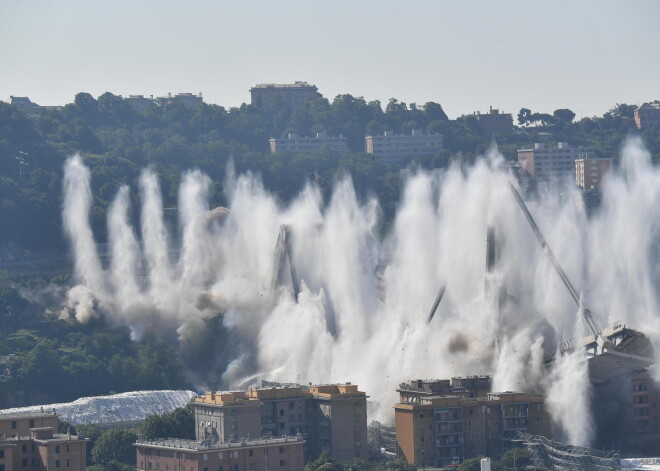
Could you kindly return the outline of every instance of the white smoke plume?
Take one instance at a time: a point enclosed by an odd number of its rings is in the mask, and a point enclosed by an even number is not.
[[[529,390],[549,393],[554,419],[564,425],[567,417],[586,426],[567,433],[573,443],[588,444],[591,437],[589,407],[574,407],[577,389],[581,398],[589,398],[587,371],[575,357],[559,360],[548,384],[544,379],[543,353],[575,335],[575,305],[538,243],[509,190],[502,157],[493,150],[469,169],[410,173],[391,230],[381,235],[379,202],[359,199],[349,177],[337,182],[327,203],[314,186],[307,186],[288,206],[281,205],[251,173],[228,178],[228,209],[208,209],[209,178],[195,170],[184,175],[179,193],[179,229],[171,234],[166,228],[157,177],[147,169],[140,180],[141,222],[139,238],[128,224],[128,189],[123,186],[109,212],[111,259],[106,270],[101,266],[88,221],[91,197],[89,173],[77,156],[66,163],[64,222],[73,247],[78,285],[70,291],[68,308],[83,322],[98,308],[113,322],[130,326],[136,334],[161,329],[176,330],[183,344],[195,346],[211,320],[219,321],[221,333],[199,349],[211,348],[218,355],[219,377],[228,387],[256,377],[284,382],[355,382],[372,397],[380,419],[390,418],[398,384],[409,379],[450,377],[457,375],[494,374],[494,387],[499,390]],[[544,191],[529,206],[558,260],[583,295],[601,329],[617,319],[650,334],[657,345],[660,334],[657,320],[658,224],[660,213],[660,173],[639,140],[632,139],[622,153],[621,174],[613,174],[605,184],[602,210],[589,219],[574,202],[570,181],[563,193]],[[286,223],[291,238],[292,256],[301,286],[297,304],[290,285],[271,290],[279,228]],[[502,253],[491,279],[506,286],[507,305],[500,311],[485,292],[486,228],[495,227]],[[427,324],[428,311],[443,283],[448,289],[432,322]]]

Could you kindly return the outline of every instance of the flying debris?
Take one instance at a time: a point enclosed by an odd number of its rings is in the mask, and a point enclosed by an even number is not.
[[[440,289],[431,309],[431,310],[427,319],[427,324],[430,324],[444,295],[446,288],[446,284],[443,284]]]

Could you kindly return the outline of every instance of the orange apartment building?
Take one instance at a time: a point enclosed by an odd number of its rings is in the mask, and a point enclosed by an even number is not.
[[[32,414],[0,415],[0,471],[84,471],[86,467],[86,448],[88,440],[67,434],[58,434],[54,433],[58,426],[57,415],[48,413]]]
[[[401,402],[395,405],[395,420],[397,447],[397,453],[412,465],[440,467],[461,462],[465,459],[480,455],[495,456],[500,454],[505,444],[503,439],[516,432],[523,432],[550,437],[550,421],[544,407],[544,397],[525,393],[506,392],[502,393],[488,393],[484,396],[426,396],[414,402]]]
[[[148,440],[138,440],[135,445],[136,449],[137,469],[147,471],[300,471],[304,470],[304,439],[299,436],[274,439],[245,440],[221,443],[199,442],[190,440],[170,439]]]
[[[208,392],[194,400],[197,441],[212,440],[224,443],[243,438],[275,437],[300,435],[306,438],[305,452],[307,459],[313,459],[326,450],[335,458],[342,461],[351,461],[356,458],[368,459],[367,437],[366,394],[358,389],[358,385],[340,384],[335,385],[320,385],[304,388],[300,386],[255,388],[246,391],[220,392]]]

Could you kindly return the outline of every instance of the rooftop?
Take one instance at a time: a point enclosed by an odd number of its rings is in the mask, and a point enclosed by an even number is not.
[[[296,436],[288,436],[280,438],[247,439],[238,441],[222,443],[199,442],[192,440],[166,438],[150,440],[137,440],[134,446],[145,446],[170,449],[190,450],[194,451],[221,450],[261,446],[278,445],[290,443],[304,443],[305,441],[301,435]]]
[[[276,88],[312,88],[316,89],[316,86],[303,81],[297,81],[292,84],[278,84],[272,83],[258,84],[253,87],[253,89]]]

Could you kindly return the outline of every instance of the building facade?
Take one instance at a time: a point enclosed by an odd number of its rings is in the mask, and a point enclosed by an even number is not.
[[[612,166],[612,159],[606,158],[588,158],[588,154],[583,157],[575,160],[575,165],[576,185],[585,190],[594,190],[600,188],[602,180],[607,172],[609,172]]]
[[[58,434],[54,433],[58,425],[57,416],[53,414],[44,414],[0,416],[0,471],[84,471],[86,467],[86,449],[88,440],[68,434]]]
[[[311,152],[321,148],[326,144],[333,153],[342,153],[348,150],[346,137],[341,136],[337,137],[328,136],[324,133],[318,133],[313,137],[300,137],[296,134],[290,134],[285,138],[278,139],[272,138],[269,141],[271,153],[284,152],[290,152],[295,154],[300,153]]]
[[[660,102],[657,101],[652,103],[644,103],[634,111],[634,119],[638,129],[642,129],[653,126],[656,127],[660,126]]]
[[[557,147],[550,147],[543,143],[535,143],[533,148],[522,149],[518,150],[518,162],[522,168],[530,175],[539,180],[545,180],[560,179],[569,176],[575,176],[575,160],[582,158],[586,158],[594,154],[593,148],[573,147],[564,142],[558,143]]]
[[[174,439],[138,440],[135,444],[137,469],[147,471],[304,471],[304,459],[303,450],[304,440],[301,436],[272,439],[241,440],[223,443],[200,442],[189,440]]]
[[[645,369],[634,373],[630,375],[631,385],[631,391],[632,397],[631,412],[633,424],[633,431],[635,435],[656,434],[660,432],[660,409],[657,407],[660,402],[660,386]]]
[[[292,84],[258,84],[250,89],[251,99],[251,104],[256,107],[261,108],[271,108],[280,105],[284,106],[291,110],[294,110],[303,106],[309,101],[320,96],[317,87],[302,81],[297,81]]]
[[[493,109],[491,105],[487,113],[482,114],[478,111],[473,115],[479,123],[481,129],[482,135],[490,137],[494,134],[510,134],[513,130],[513,119],[511,113],[502,113],[497,109]]]
[[[220,393],[208,392],[194,400],[195,418],[197,426],[196,435],[197,441],[214,440],[223,443],[242,438],[276,437],[301,434],[306,440],[305,451],[308,459],[313,459],[325,451],[338,460],[351,461],[356,458],[368,459],[367,437],[366,394],[358,390],[357,385],[341,384],[311,386],[307,389],[300,386],[257,388],[243,391]]]
[[[443,138],[442,134],[424,134],[419,130],[413,130],[412,135],[396,135],[389,131],[385,131],[384,135],[370,136],[365,136],[365,152],[373,155],[383,162],[390,163],[403,163],[412,159],[421,157],[432,156],[437,152],[443,149]]]
[[[440,467],[461,462],[466,459],[481,455],[498,456],[506,446],[506,439],[516,432],[525,432],[538,435],[550,436],[550,421],[544,407],[544,398],[523,393],[506,392],[504,393],[489,393],[484,397],[438,396],[430,396],[415,402],[401,402],[395,405],[395,420],[397,447],[397,453],[409,463],[421,466]]]

